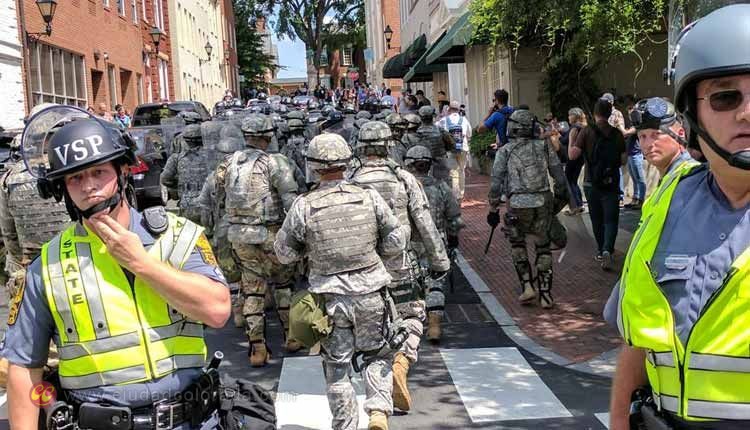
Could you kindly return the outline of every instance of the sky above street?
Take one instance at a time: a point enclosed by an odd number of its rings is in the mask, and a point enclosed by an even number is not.
[[[287,38],[280,39],[272,31],[274,41],[277,45],[279,56],[278,64],[287,68],[279,71],[278,78],[289,78],[306,77],[306,48],[304,43],[298,39],[292,42]]]

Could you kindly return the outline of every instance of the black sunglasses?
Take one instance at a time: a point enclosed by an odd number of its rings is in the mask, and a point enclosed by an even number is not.
[[[725,90],[716,92],[711,94],[706,97],[700,97],[696,100],[708,100],[711,107],[714,111],[721,112],[726,112],[734,110],[742,104],[745,96],[740,90],[733,89],[729,90]]]

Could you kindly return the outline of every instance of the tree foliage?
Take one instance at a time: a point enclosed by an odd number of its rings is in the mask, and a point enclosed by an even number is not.
[[[265,82],[266,71],[275,71],[278,67],[276,58],[264,52],[264,42],[263,35],[258,32],[255,25],[258,17],[256,4],[254,0],[233,0],[233,4],[235,16],[235,29],[237,45],[238,64],[240,69],[240,73],[245,79],[244,85],[251,87],[263,86]]]
[[[622,55],[639,56],[636,48],[647,42],[651,35],[664,30],[666,10],[669,3],[665,0],[620,0],[616,2],[605,0],[471,0],[472,20],[475,29],[474,42],[504,45],[513,51],[523,47],[534,47],[545,57],[545,92],[553,103],[561,97],[572,97],[581,104],[588,105],[590,94],[598,92],[590,83],[594,71],[613,58]],[[572,100],[567,100],[565,105],[570,106]],[[583,78],[590,82],[579,82]]]
[[[299,39],[306,44],[308,50],[312,51],[312,61],[317,71],[321,65],[321,55],[327,43],[340,44],[342,40],[349,38],[349,44],[364,39],[364,0],[347,1],[343,0],[257,0],[259,9],[265,16],[277,16],[273,25],[277,34],[293,40]]]

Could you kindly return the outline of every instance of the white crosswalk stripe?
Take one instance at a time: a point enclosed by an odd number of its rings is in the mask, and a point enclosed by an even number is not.
[[[7,401],[7,393],[1,390],[0,391],[0,420],[7,420],[8,418]]]
[[[608,429],[609,429],[609,413],[599,413],[595,414],[596,418]]]
[[[570,413],[536,373],[516,347],[501,348],[451,349],[441,349],[441,355],[466,411],[474,424],[501,421],[572,417]],[[284,358],[279,384],[276,406],[279,429],[330,429],[331,417],[326,396],[321,361],[319,357]],[[361,379],[356,373],[354,379],[360,411],[359,428],[367,428],[367,417],[362,408],[364,393]]]
[[[537,374],[517,349],[513,347],[488,348],[441,350],[441,354],[453,380],[455,386],[471,419],[474,423],[498,421],[568,417],[572,416]]]

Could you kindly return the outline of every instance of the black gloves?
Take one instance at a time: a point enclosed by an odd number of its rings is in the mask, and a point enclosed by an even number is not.
[[[497,211],[491,212],[489,212],[487,216],[487,222],[490,227],[495,228],[498,224],[499,226],[500,220],[499,211],[495,210]]]

